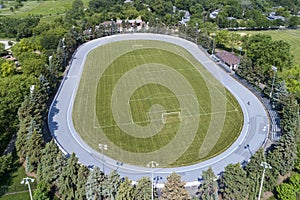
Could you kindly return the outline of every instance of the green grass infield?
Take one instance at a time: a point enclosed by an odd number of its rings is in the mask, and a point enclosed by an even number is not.
[[[237,101],[192,55],[183,48],[173,44],[159,41],[140,40],[136,41],[130,40],[111,43],[94,49],[88,54],[75,100],[73,111],[73,122],[76,129],[84,141],[93,148],[97,149],[99,144],[108,144],[108,149],[105,154],[116,160],[131,164],[144,166],[151,160],[157,161],[161,167],[173,167],[190,165],[210,158],[219,154],[228,148],[239,136],[243,123],[243,114]]]

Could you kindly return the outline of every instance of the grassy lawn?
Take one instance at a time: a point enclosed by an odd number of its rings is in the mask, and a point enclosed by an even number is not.
[[[15,159],[13,169],[4,179],[0,181],[0,190],[1,188],[0,194],[4,196],[0,196],[0,200],[8,199],[12,200],[17,199],[30,199],[28,190],[28,186],[24,184],[21,184],[21,181],[27,176],[25,173],[25,169],[19,163],[19,161],[17,155],[14,155]],[[36,182],[32,182],[34,183],[31,183],[31,188],[34,190],[36,187]]]
[[[250,31],[244,32],[242,33],[251,34],[255,34],[260,33],[269,35],[275,40],[282,40],[290,44],[291,46],[291,52],[294,57],[294,61],[295,65],[300,66],[300,29],[296,29],[298,30],[276,30],[258,31]]]
[[[26,16],[30,14],[37,15],[49,16],[53,16],[61,14],[64,14],[66,10],[71,8],[73,1],[74,0],[57,0],[55,1],[26,1],[22,2],[23,6],[13,12],[11,12],[10,7],[14,7],[15,3],[14,1],[11,1],[6,4],[3,4],[7,7],[5,8],[0,10],[0,15],[5,15],[17,17],[22,17]],[[88,0],[82,0],[86,7],[88,4]]]
[[[87,144],[96,149],[99,143],[108,144],[109,148],[105,153],[116,160],[137,165],[144,165],[150,160],[155,160],[163,167],[189,165],[209,158],[222,152],[231,145],[238,136],[242,128],[243,116],[241,109],[233,96],[217,81],[212,76],[194,57],[181,47],[168,43],[156,41],[123,41],[106,45],[93,50],[88,56],[75,100],[73,114],[73,121],[76,129]]]
[[[9,194],[4,196],[0,198],[0,200],[30,200],[30,196],[28,191],[24,191],[24,192],[13,194]]]

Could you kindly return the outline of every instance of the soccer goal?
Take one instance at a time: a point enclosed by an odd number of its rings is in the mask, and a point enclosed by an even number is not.
[[[172,112],[162,113],[162,121],[164,124],[169,123],[181,121],[181,112],[179,111],[175,112]]]

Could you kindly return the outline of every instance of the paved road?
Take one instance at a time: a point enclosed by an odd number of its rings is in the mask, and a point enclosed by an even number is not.
[[[193,43],[179,38],[164,35],[150,34],[128,34],[126,35],[118,35],[102,38],[86,43],[79,47],[72,61],[68,72],[64,78],[51,106],[48,119],[49,127],[59,146],[65,154],[75,152],[78,157],[80,162],[87,165],[94,165],[103,168],[102,158],[102,154],[94,150],[83,142],[75,130],[72,121],[72,111],[74,100],[79,83],[85,60],[88,52],[100,45],[122,40],[139,39],[160,40],[176,44],[185,48],[199,60],[207,70],[211,72],[237,99],[241,106],[244,113],[244,124],[242,132],[237,140],[223,153],[209,160],[190,166],[174,168],[154,168],[154,176],[158,176],[162,177],[158,184],[166,181],[166,177],[173,171],[181,175],[183,180],[188,182],[188,185],[198,184],[197,180],[201,175],[201,171],[207,169],[210,165],[216,174],[221,173],[226,165],[239,162],[243,163],[248,161],[251,155],[255,152],[266,142],[269,130],[269,121],[267,113],[264,107],[255,95],[234,79],[220,67],[216,65],[212,60]],[[118,173],[122,176],[126,176],[133,180],[137,180],[143,176],[151,176],[151,169],[146,167],[141,167],[124,164],[118,167],[117,161],[105,156],[105,173],[118,168]],[[250,105],[246,104],[249,100]]]

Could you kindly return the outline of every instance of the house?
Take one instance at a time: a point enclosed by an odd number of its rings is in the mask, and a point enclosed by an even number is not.
[[[240,57],[237,56],[230,52],[226,51],[221,51],[216,53],[216,57],[218,57],[222,63],[226,64],[230,69],[235,70],[238,68],[240,61]]]
[[[215,9],[212,13],[211,12],[209,16],[211,19],[215,19],[219,13],[221,11],[218,9],[216,11]]]
[[[184,16],[183,16],[181,21],[180,22],[181,24],[185,24],[190,21],[191,13],[190,15],[189,11],[185,10],[182,10],[178,11],[184,13]]]
[[[271,12],[267,18],[272,21],[275,20],[280,20],[285,21],[285,17],[277,15],[276,14],[275,12]]]

